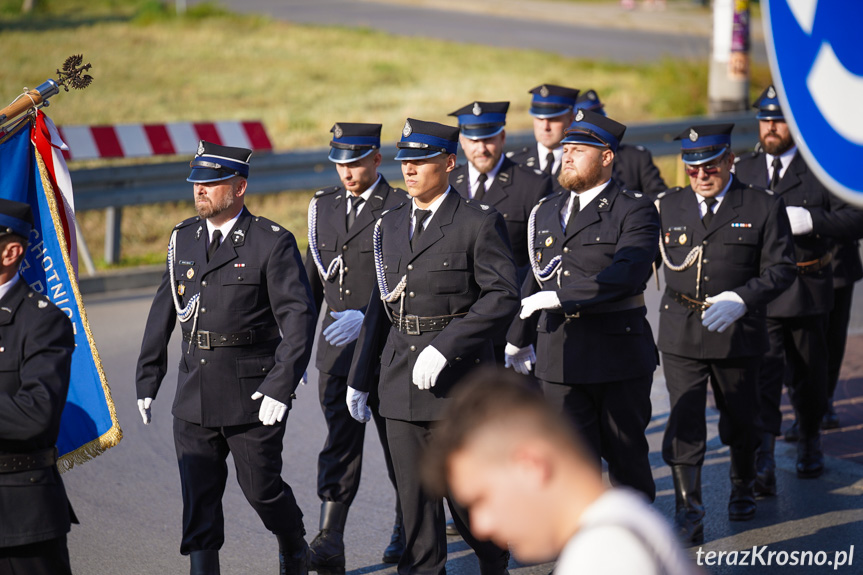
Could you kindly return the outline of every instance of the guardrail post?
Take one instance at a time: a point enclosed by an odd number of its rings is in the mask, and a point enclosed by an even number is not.
[[[107,208],[105,212],[106,218],[106,228],[104,248],[104,253],[106,264],[116,264],[120,262],[121,240],[122,208],[112,206]]]

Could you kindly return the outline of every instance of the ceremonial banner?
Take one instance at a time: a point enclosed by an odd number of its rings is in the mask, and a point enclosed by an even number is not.
[[[67,315],[73,323],[76,345],[72,358],[70,386],[57,445],[60,454],[59,469],[65,471],[100,454],[120,441],[122,434],[100,359],[94,342],[78,287],[74,210],[70,177],[61,151],[64,146],[54,125],[40,110],[0,138],[0,197],[29,203],[33,209],[34,226],[21,270],[22,276],[34,290],[45,295]]]

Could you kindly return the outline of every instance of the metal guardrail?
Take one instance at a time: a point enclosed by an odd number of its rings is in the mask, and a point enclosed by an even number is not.
[[[75,170],[71,172],[77,210],[107,209],[105,248],[105,260],[112,263],[119,261],[121,235],[122,207],[187,200],[192,200],[191,187],[185,180],[189,172],[188,161],[159,164]],[[327,158],[328,149],[317,149],[259,155],[254,158],[248,193],[258,194],[319,188],[337,183],[337,176]],[[644,146],[657,156],[678,154],[680,148],[674,137],[691,125],[733,122],[735,126],[733,137],[735,148],[740,150],[751,149],[758,142],[758,123],[752,113],[723,116],[687,118],[664,122],[629,126],[623,142]],[[390,180],[398,180],[402,177],[399,163],[391,160],[396,154],[395,144],[382,146],[384,161],[378,171]],[[515,150],[534,144],[533,132],[507,133],[507,150]]]

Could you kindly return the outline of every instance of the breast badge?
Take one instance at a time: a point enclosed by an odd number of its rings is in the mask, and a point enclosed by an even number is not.
[[[544,241],[546,247],[550,247],[553,245],[554,241],[554,240],[553,236],[549,236],[545,239],[545,243]]]
[[[185,292],[185,286],[183,283],[179,283],[177,290],[178,295],[183,296]]]
[[[186,277],[189,279],[191,279],[194,277],[195,273],[193,268],[189,268],[186,273]]]

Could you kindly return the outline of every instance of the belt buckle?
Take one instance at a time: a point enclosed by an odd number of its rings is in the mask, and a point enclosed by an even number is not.
[[[203,350],[211,350],[210,331],[196,331],[197,347]]]
[[[403,317],[405,328],[405,334],[415,336],[421,335],[421,333],[419,321],[419,317],[417,315],[409,314]]]

